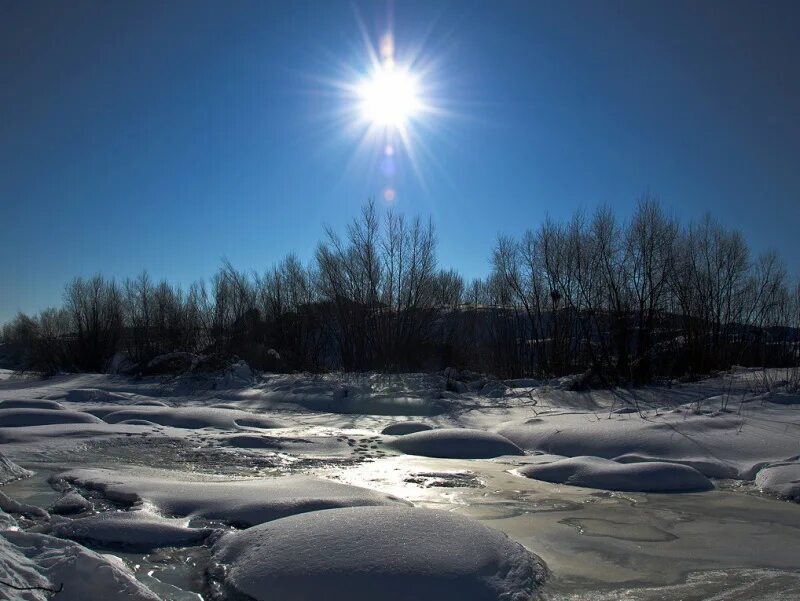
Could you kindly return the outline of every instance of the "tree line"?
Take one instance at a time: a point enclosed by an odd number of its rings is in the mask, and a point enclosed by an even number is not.
[[[684,225],[666,213],[656,200],[646,196],[629,219],[620,221],[607,206],[560,222],[549,219],[518,237],[499,236],[492,254],[489,276],[467,282],[456,270],[438,268],[433,223],[378,209],[371,201],[341,233],[328,228],[308,266],[291,254],[263,273],[239,271],[226,261],[208,282],[201,280],[184,289],[164,281],[154,282],[146,273],[121,281],[98,276],[75,279],[65,286],[62,305],[31,316],[20,313],[1,333],[21,368],[50,373],[61,371],[104,371],[123,356],[127,371],[144,374],[191,368],[217,368],[241,358],[255,368],[273,370],[438,370],[448,366],[508,377],[553,377],[579,372],[600,384],[702,374],[736,365],[796,366],[800,347],[800,282],[792,281],[779,257],[771,252],[753,258],[742,235],[708,216]]]

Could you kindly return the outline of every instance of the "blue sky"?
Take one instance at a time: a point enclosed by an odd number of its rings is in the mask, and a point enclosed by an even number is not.
[[[434,2],[358,3],[340,2],[21,2],[7,0],[0,4],[0,320],[60,303],[63,284],[76,275],[104,274],[124,279],[146,268],[153,277],[186,284],[211,274],[225,256],[237,267],[264,270],[290,250],[309,260],[326,224],[342,227],[368,197],[380,197],[387,181],[373,160],[379,140],[360,141],[352,132],[352,104],[330,82],[347,82],[368,66],[363,31],[376,43],[391,19],[399,62],[414,57],[432,105],[442,110],[416,125],[415,171],[407,152],[398,153],[394,204],[400,212],[431,216],[438,230],[440,263],[472,277],[487,273],[490,250],[498,233],[518,234],[549,215],[558,218],[608,202],[624,217],[644,192],[655,192],[671,212],[685,221],[710,211],[726,225],[741,229],[755,250],[777,249],[795,274],[800,272],[800,167],[800,8],[792,2]]]

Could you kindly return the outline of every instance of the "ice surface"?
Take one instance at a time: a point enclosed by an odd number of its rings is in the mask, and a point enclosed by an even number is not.
[[[389,447],[407,454],[444,458],[490,458],[505,455],[522,455],[523,451],[508,439],[503,436],[494,433],[478,430],[454,428],[438,429],[418,432],[399,437],[387,443]]]
[[[703,474],[691,467],[674,463],[652,462],[623,464],[607,459],[583,456],[558,460],[550,463],[530,465],[519,469],[519,473],[530,478],[556,483],[608,490],[624,491],[655,492],[698,491],[712,489],[713,485]]]
[[[134,474],[100,469],[79,469],[61,474],[59,478],[85,487],[100,490],[111,500],[129,504],[148,503],[167,516],[196,517],[219,520],[239,526],[249,526],[299,513],[341,507],[403,504],[398,498],[371,490],[307,476],[290,476],[261,479],[216,481],[208,480],[179,480],[138,476]]]
[[[505,535],[474,520],[447,512],[420,508],[360,507],[313,512],[278,520],[225,536],[214,545],[212,574],[220,579],[222,587],[257,600],[305,601],[311,599],[329,599],[333,601],[407,601],[412,599],[438,601],[528,601],[546,575],[546,568],[541,560]]]

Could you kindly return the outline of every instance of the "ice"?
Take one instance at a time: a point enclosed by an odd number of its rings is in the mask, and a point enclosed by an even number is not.
[[[360,507],[314,512],[282,519],[224,536],[213,548],[214,565],[210,572],[220,580],[221,588],[260,601],[305,601],[311,599],[351,601],[434,599],[438,601],[528,601],[547,573],[544,562],[503,534],[466,517],[431,509],[384,507]]]
[[[558,460],[550,463],[530,465],[518,470],[521,475],[544,481],[582,487],[621,491],[658,492],[696,491],[712,489],[713,485],[703,474],[691,467],[674,463],[652,462],[623,464],[607,459],[585,456]]]
[[[388,447],[407,454],[445,458],[490,458],[505,455],[522,455],[523,451],[507,438],[497,434],[480,430],[453,428],[440,429],[418,432],[399,437],[387,443]]]

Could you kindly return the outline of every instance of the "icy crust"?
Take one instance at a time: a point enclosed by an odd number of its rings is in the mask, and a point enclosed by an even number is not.
[[[442,458],[491,458],[506,455],[523,455],[523,451],[509,439],[499,434],[479,430],[455,428],[446,428],[412,433],[397,438],[387,443],[390,448],[406,454]]]
[[[531,465],[519,469],[518,473],[527,477],[554,483],[616,491],[641,492],[680,492],[709,490],[714,486],[708,478],[692,467],[673,463],[657,462],[633,463],[625,464],[602,458],[584,456],[558,460],[551,463]]]
[[[763,419],[747,418],[728,413],[700,414],[680,410],[664,414],[626,415],[561,414],[544,416],[502,426],[495,430],[527,451],[539,451],[567,457],[590,456],[623,461],[666,461],[690,465],[709,477],[752,479],[756,471],[766,463],[781,461],[800,453],[800,438],[776,419]]]
[[[796,501],[800,501],[800,461],[796,461],[767,466],[761,469],[757,474],[755,478],[755,484],[763,491],[771,493],[783,498],[791,499]]]
[[[431,430],[433,427],[422,422],[414,421],[405,421],[387,425],[381,432],[381,434],[388,435],[405,435],[423,431]]]
[[[390,507],[359,507],[308,513],[278,520],[225,536],[213,546],[213,564],[209,574],[220,582],[217,591],[220,595],[232,592],[259,601],[306,601],[310,599],[329,599],[333,601],[428,601],[528,601],[547,575],[546,566],[539,558],[503,534],[471,519],[448,512],[427,509]]]
[[[186,546],[200,544],[211,534],[212,530],[205,528],[189,528],[185,526],[185,520],[173,520],[162,518],[145,511],[129,511],[127,512],[109,512],[61,522],[54,525],[51,532],[54,536],[106,547],[126,547],[145,550],[170,546]]]
[[[22,467],[13,462],[0,453],[0,484],[4,484],[11,481],[31,476],[34,473]]]
[[[92,599],[107,601],[159,601],[158,597],[137,580],[122,562],[94,552],[76,543],[45,535],[6,530],[0,533],[0,579],[19,587],[41,587],[59,592],[55,593],[44,590],[19,591],[7,586],[0,586],[0,601],[46,601],[52,599],[60,601],[86,601]]]
[[[14,409],[0,409],[0,428],[11,427],[24,427],[59,424],[94,423],[103,423],[100,419],[87,413],[75,411],[56,409],[26,408],[16,408]]]
[[[145,421],[164,426],[187,429],[215,428],[220,429],[237,429],[245,427],[266,428],[276,428],[285,426],[281,422],[245,411],[230,409],[202,407],[180,407],[182,408],[142,405],[123,409],[105,414],[103,420],[111,424],[134,421]]]
[[[57,478],[88,488],[99,490],[110,500],[131,505],[148,504],[165,515],[218,520],[237,526],[250,526],[300,513],[342,507],[406,504],[398,498],[371,490],[307,476],[288,476],[265,479],[215,481],[181,480],[140,476],[133,474],[101,469],[77,469],[62,474]]]

